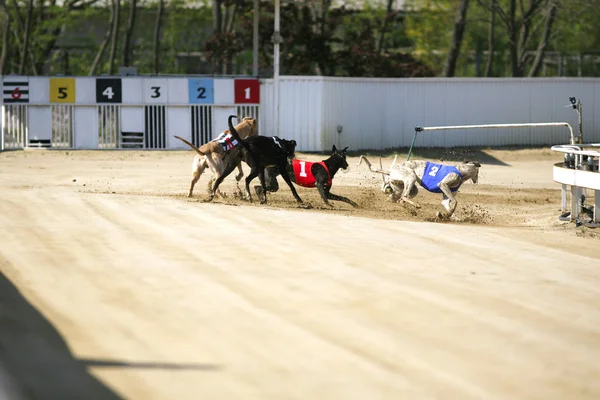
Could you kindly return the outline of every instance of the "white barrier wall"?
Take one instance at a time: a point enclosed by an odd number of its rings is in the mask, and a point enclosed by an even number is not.
[[[577,130],[578,114],[568,105],[570,96],[579,98],[583,106],[583,132],[585,142],[600,142],[600,118],[595,100],[600,98],[600,79],[594,78],[409,78],[404,79],[305,77],[284,76],[280,78],[279,131],[280,136],[298,141],[300,151],[319,151],[331,149],[332,144],[353,149],[381,149],[410,146],[416,126],[435,126],[501,123],[568,122]],[[463,130],[448,132],[427,132],[419,135],[415,146],[420,147],[528,145],[543,145],[569,142],[568,130],[560,126],[541,130],[534,128]],[[261,105],[261,120],[263,132],[275,132],[276,128],[270,125],[275,106],[272,102],[274,81],[269,79],[262,81],[263,98]]]
[[[139,148],[155,149],[178,148],[188,148],[181,142],[174,139],[172,135],[179,135],[198,145],[211,139],[227,128],[227,117],[242,110],[257,115],[260,101],[260,83],[258,79],[238,78],[137,77],[49,77],[5,76],[1,78],[2,91],[1,136],[0,149],[9,148],[38,147],[90,149]]]
[[[163,77],[35,77],[3,76],[1,148],[18,148],[43,145],[40,140],[51,140],[50,147],[71,148],[187,148],[172,135],[181,135],[196,144],[205,143],[227,128],[227,115],[258,116],[259,134],[276,135],[298,141],[298,151],[328,151],[333,144],[354,150],[410,147],[415,126],[433,126],[549,122],[568,122],[577,130],[578,114],[568,105],[570,96],[579,98],[583,106],[583,129],[585,142],[600,142],[600,114],[594,101],[600,97],[600,78],[414,78],[398,79],[291,76],[280,77],[279,104],[274,104],[274,81],[249,78]],[[528,129],[468,130],[425,132],[417,137],[416,147],[428,147],[526,145],[546,145],[569,142],[566,128],[553,127],[546,129]],[[277,108],[279,113],[279,130],[272,125]]]

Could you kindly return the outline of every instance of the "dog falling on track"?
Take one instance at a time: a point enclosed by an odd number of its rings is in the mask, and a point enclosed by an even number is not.
[[[194,159],[192,165],[192,170],[193,174],[188,197],[192,197],[195,184],[196,184],[207,167],[209,167],[214,175],[208,183],[209,194],[211,191],[212,184],[216,178],[222,174],[224,169],[224,156],[234,147],[239,143],[233,139],[230,131],[226,130],[216,138],[209,142],[204,144],[198,148],[194,144],[179,136],[174,137],[182,141],[192,148],[197,154]],[[258,135],[256,122],[255,118],[245,117],[236,127],[239,137],[244,138]],[[241,163],[237,165],[238,173],[236,180],[238,181],[244,176]],[[226,197],[219,190],[218,193],[221,197]]]
[[[383,192],[390,195],[389,200],[406,202],[418,208],[421,206],[412,200],[418,193],[417,183],[431,193],[441,193],[443,197],[442,204],[447,212],[443,214],[438,212],[438,218],[448,219],[452,217],[457,205],[455,195],[463,183],[469,180],[476,184],[478,183],[478,175],[481,163],[472,161],[466,161],[462,164],[450,165],[437,164],[421,160],[413,160],[396,164],[396,157],[388,171],[374,168],[365,156],[361,154],[358,166],[364,160],[371,171],[382,174],[384,178]]]
[[[346,159],[346,153],[347,147],[340,151],[334,144],[330,157],[320,162],[312,162],[295,159],[291,163],[286,166],[288,173],[296,184],[305,187],[315,187],[317,188],[324,203],[329,207],[333,207],[329,200],[335,200],[345,202],[354,207],[358,207],[358,204],[348,198],[331,193],[331,188],[334,176],[341,169],[347,170],[348,166]],[[276,177],[280,174],[279,167],[268,167],[265,174],[267,192],[276,192],[279,187]],[[255,191],[259,197],[264,195],[263,186],[255,186]]]
[[[233,137],[240,142],[240,146],[235,147],[225,158],[225,167],[223,172],[215,181],[210,195],[208,201],[212,200],[221,183],[233,170],[242,161],[246,162],[251,170],[245,181],[246,185],[246,194],[250,202],[252,202],[252,198],[249,187],[252,180],[258,176],[260,180],[262,187],[265,188],[265,180],[264,173],[266,167],[274,166],[279,167],[282,171],[281,175],[290,188],[294,197],[298,203],[303,203],[291,181],[286,169],[286,165],[295,157],[295,152],[296,142],[293,140],[288,140],[282,139],[276,136],[271,137],[263,136],[252,136],[242,140],[232,122],[232,118],[238,118],[234,115],[230,115],[228,119],[228,124]],[[261,205],[267,202],[266,196],[261,201]]]

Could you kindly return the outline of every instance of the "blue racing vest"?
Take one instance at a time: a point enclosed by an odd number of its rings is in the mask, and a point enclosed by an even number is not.
[[[423,175],[421,184],[423,188],[433,193],[442,193],[438,186],[439,182],[450,173],[455,173],[462,178],[462,175],[455,166],[449,166],[428,162],[426,162],[425,170]],[[459,188],[462,183],[456,187],[451,189],[452,192],[456,192]]]

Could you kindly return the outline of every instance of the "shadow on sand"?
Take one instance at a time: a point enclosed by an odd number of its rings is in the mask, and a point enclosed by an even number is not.
[[[218,366],[206,364],[187,364],[152,362],[135,362],[111,360],[79,359],[74,357],[64,339],[47,319],[34,307],[26,299],[0,269],[0,399],[5,400],[40,399],[94,399],[113,400],[124,398],[102,383],[87,370],[91,367],[103,367],[181,370],[218,370]]]

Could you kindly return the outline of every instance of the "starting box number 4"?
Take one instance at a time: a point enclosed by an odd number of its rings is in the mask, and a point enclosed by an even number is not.
[[[122,103],[122,83],[121,79],[102,78],[96,80],[96,103]]]

